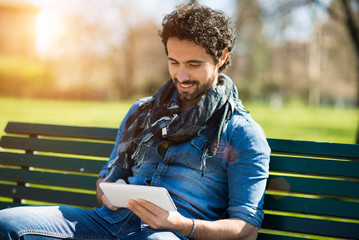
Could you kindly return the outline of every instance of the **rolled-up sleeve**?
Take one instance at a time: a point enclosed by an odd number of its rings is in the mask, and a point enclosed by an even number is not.
[[[249,117],[241,117],[237,118],[234,122],[230,141],[231,149],[228,161],[228,175],[229,201],[228,214],[230,218],[239,218],[244,220],[254,226],[260,227],[264,216],[263,207],[264,196],[269,169],[270,149],[263,131],[261,127]]]

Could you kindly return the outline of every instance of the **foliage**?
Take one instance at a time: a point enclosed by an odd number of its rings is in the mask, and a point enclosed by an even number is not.
[[[46,50],[46,61],[40,68],[32,66],[34,63],[28,61],[14,64],[4,72],[0,65],[1,88],[0,95],[29,96],[52,98],[112,100],[130,98],[135,96],[151,94],[168,79],[167,60],[162,44],[158,35],[159,24],[148,17],[142,16],[138,8],[127,1],[108,0],[99,2],[95,0],[77,1],[74,6],[59,2],[64,9],[58,29],[62,29],[57,39],[53,39]],[[316,104],[338,104],[353,105],[358,91],[356,81],[358,77],[355,52],[344,24],[339,24],[328,17],[332,11],[343,20],[345,15],[339,4],[341,0],[335,0],[320,9],[328,16],[320,19],[315,16],[317,11],[326,0],[279,0],[274,5],[272,1],[250,0],[237,0],[230,3],[234,10],[232,17],[236,24],[238,37],[233,52],[234,60],[228,74],[236,84],[243,99],[254,101],[261,100],[271,101],[279,96],[284,102],[297,97],[306,102],[312,94],[316,96]],[[309,22],[304,29],[296,29],[297,34],[301,36],[300,31],[308,33],[312,32],[313,25],[317,24],[318,31],[313,31],[312,35],[305,39],[295,36],[291,38],[285,37],[289,29],[295,29],[299,22]],[[307,15],[313,15],[312,19],[304,20],[292,13],[299,9]],[[8,59],[1,65],[6,66],[14,60]],[[44,74],[56,74],[56,79],[52,76],[43,78]],[[359,20],[358,10],[352,13]],[[210,5],[209,1],[198,1],[201,3]],[[352,10],[358,9],[358,4],[352,6]],[[311,73],[314,69],[317,73],[315,78]],[[41,70],[44,65],[47,69]]]
[[[44,63],[38,60],[28,58],[20,56],[0,55],[0,80],[1,84],[0,93],[1,95],[34,96],[40,94],[43,89],[52,82],[53,77],[51,72],[46,67]]]

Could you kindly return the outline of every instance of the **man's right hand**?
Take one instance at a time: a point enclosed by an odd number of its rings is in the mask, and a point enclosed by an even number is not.
[[[104,205],[104,204],[102,200],[102,197],[104,193],[103,192],[99,186],[100,183],[103,182],[104,178],[102,177],[100,177],[96,182],[96,197],[97,201],[101,207],[102,206]]]
[[[97,186],[96,190],[96,194],[97,200],[100,204],[101,206],[103,205],[107,206],[110,210],[116,211],[118,208],[112,205],[104,194],[99,186],[100,182],[102,182],[104,178],[99,178],[96,183]],[[115,182],[121,184],[126,184],[126,182],[122,179],[120,179]],[[106,182],[112,182],[108,180],[107,180]]]

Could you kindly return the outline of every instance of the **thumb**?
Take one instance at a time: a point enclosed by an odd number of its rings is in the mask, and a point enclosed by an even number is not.
[[[122,179],[120,179],[116,181],[116,183],[121,184],[128,184]]]

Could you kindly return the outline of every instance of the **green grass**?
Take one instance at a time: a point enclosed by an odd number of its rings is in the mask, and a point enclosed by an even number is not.
[[[294,103],[285,105],[280,109],[272,109],[266,104],[244,103],[246,107],[251,113],[253,117],[263,128],[268,138],[276,138],[306,140],[343,143],[354,143],[357,129],[358,119],[358,109],[338,109],[331,107],[311,108],[299,103]],[[115,102],[77,101],[38,100],[30,99],[0,98],[0,132],[3,136],[3,130],[8,121],[19,121],[39,123],[64,124],[87,126],[118,127],[122,119],[130,107],[134,100],[122,101]]]
[[[292,103],[284,106],[280,109],[271,109],[268,105],[252,104],[247,104],[247,109],[251,112],[252,116],[263,128],[268,138],[277,138],[303,140],[343,143],[355,143],[357,129],[359,121],[358,109],[349,109],[329,107],[311,108],[299,103]]]
[[[77,101],[38,100],[30,99],[22,99],[0,98],[0,128],[3,129],[8,121],[19,121],[41,123],[91,126],[114,127],[118,127],[122,118],[123,118],[131,105],[132,101],[111,102]]]

